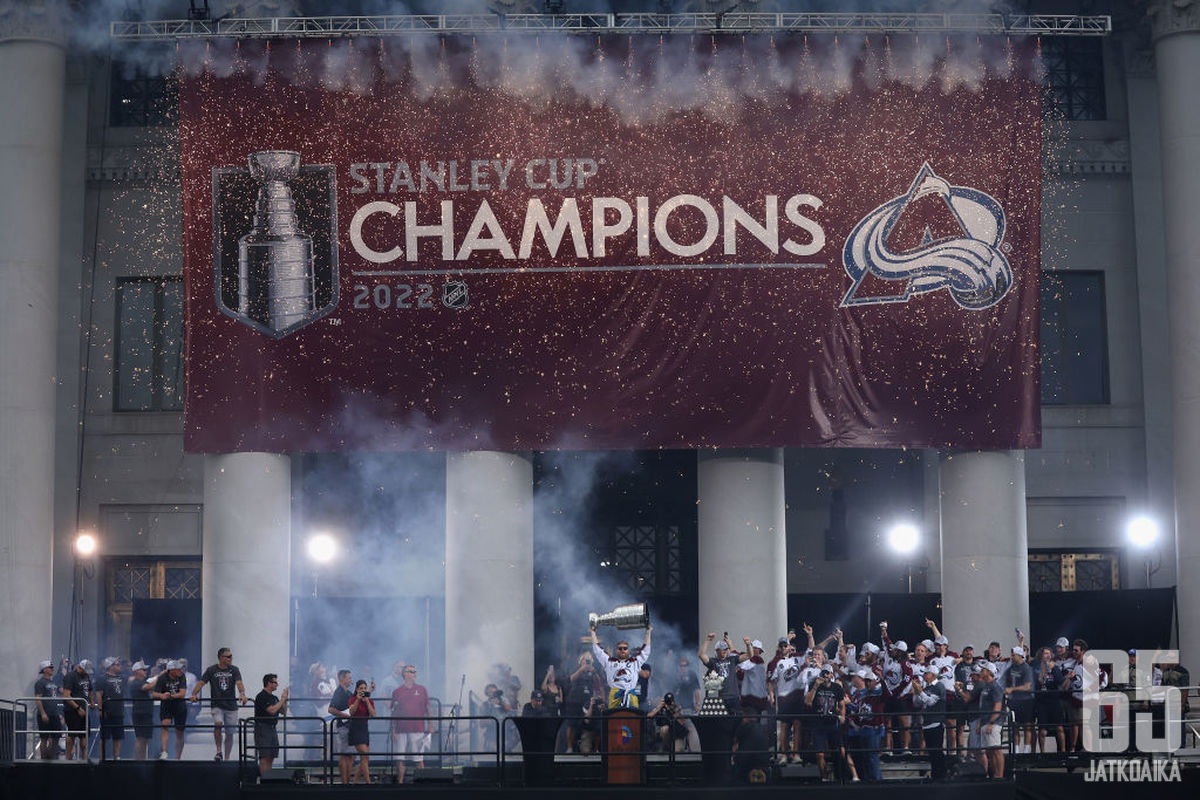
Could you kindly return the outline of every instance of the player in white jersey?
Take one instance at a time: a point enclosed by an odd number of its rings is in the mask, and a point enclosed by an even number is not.
[[[590,633],[594,658],[605,672],[609,688],[608,708],[626,707],[639,708],[639,696],[638,673],[649,658],[652,626],[648,626],[645,631],[644,647],[635,655],[631,654],[629,643],[624,640],[618,641],[614,648],[614,653],[611,658],[601,647],[596,635],[595,627],[591,627]]]
[[[797,751],[800,746],[800,717],[804,712],[804,698],[807,685],[804,680],[807,664],[807,654],[796,654],[794,647],[789,643],[785,649],[785,656],[778,661],[770,677],[775,689],[779,718],[778,738],[781,762],[785,760],[795,761],[799,759]],[[791,750],[787,745],[789,728],[793,736]]]

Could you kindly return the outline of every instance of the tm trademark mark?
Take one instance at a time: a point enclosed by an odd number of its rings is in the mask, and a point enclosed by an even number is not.
[[[343,324],[343,320],[340,318],[329,318],[329,324],[333,326],[339,326]]]

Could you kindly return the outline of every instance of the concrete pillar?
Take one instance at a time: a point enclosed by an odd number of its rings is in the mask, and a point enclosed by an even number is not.
[[[1127,498],[1129,513],[1147,513],[1160,522],[1164,532],[1164,541],[1160,543],[1162,569],[1153,575],[1152,586],[1170,586],[1175,584],[1174,499],[1174,442],[1172,432],[1172,364],[1170,342],[1170,317],[1162,311],[1168,307],[1167,277],[1164,251],[1162,173],[1157,83],[1155,79],[1153,52],[1143,30],[1135,29],[1125,39],[1125,72],[1128,115],[1133,221],[1136,251],[1136,270],[1146,467],[1146,500],[1135,495]],[[1145,575],[1132,574],[1122,578],[1122,588],[1143,588]]]
[[[1029,634],[1027,531],[1024,452],[1020,451],[943,452],[939,471],[942,575],[942,629],[953,648],[967,642],[974,645],[978,654],[993,638],[1008,646],[1015,637],[1014,627]],[[1042,631],[1037,632],[1038,642],[1057,632]]]
[[[216,662],[217,649],[228,646],[234,653],[233,663],[240,668],[248,695],[252,696],[262,689],[261,676],[270,671],[278,674],[281,686],[289,685],[290,625],[291,460],[288,455],[254,453],[205,456],[203,505],[202,636],[202,662],[193,670],[198,675],[208,665]]]
[[[534,621],[532,457],[527,453],[483,452],[447,453],[446,474],[446,565],[445,604],[446,626],[446,684],[444,697],[449,704],[457,701],[462,676],[466,675],[466,688],[482,695],[489,667],[496,662],[507,662],[522,684],[521,703],[525,702],[534,684]]]
[[[742,638],[761,639],[768,654],[772,653],[776,639],[787,632],[787,565],[783,452],[779,449],[726,449],[698,452],[698,512],[699,632],[702,639],[708,632],[716,632],[718,640],[727,630],[737,649],[743,648]]]
[[[64,42],[57,3],[35,6],[6,4],[0,8],[0,218],[0,632],[0,699],[28,695],[36,675],[37,661],[51,657],[54,446],[58,274],[60,250],[60,191],[62,176],[62,124],[65,70]]]
[[[1200,95],[1196,76],[1200,74],[1200,6],[1159,0],[1151,5],[1158,83],[1165,241],[1173,382],[1173,424],[1176,514],[1177,600],[1181,664],[1196,663],[1200,656],[1200,516],[1200,314],[1200,227],[1196,223],[1196,209],[1200,207]]]

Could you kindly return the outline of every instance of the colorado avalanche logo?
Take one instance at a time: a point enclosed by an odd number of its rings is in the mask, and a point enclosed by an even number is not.
[[[1000,250],[1005,228],[1005,212],[994,198],[976,189],[952,185],[934,173],[927,162],[918,172],[908,192],[881,205],[861,220],[848,237],[843,253],[843,266],[853,282],[842,301],[841,306],[901,302],[907,302],[912,295],[947,289],[957,304],[971,310],[985,309],[998,303],[1013,285],[1011,265]],[[896,224],[914,202],[933,195],[945,204],[963,235],[934,239],[927,229],[919,247],[903,251],[892,250],[886,243]],[[860,287],[868,275],[887,281],[903,281],[903,291],[895,294],[859,296]]]

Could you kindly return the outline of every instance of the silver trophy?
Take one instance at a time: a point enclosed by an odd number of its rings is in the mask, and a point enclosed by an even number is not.
[[[274,331],[281,331],[309,317],[315,308],[313,246],[311,237],[299,229],[294,203],[288,182],[298,175],[301,161],[300,153],[291,151],[261,151],[251,153],[248,160],[251,176],[260,182],[251,231],[239,239],[238,290],[238,312]]]
[[[589,628],[595,628],[599,626],[610,626],[621,629],[649,628],[650,620],[648,608],[644,603],[617,606],[613,611],[603,614],[593,612],[588,614]]]

